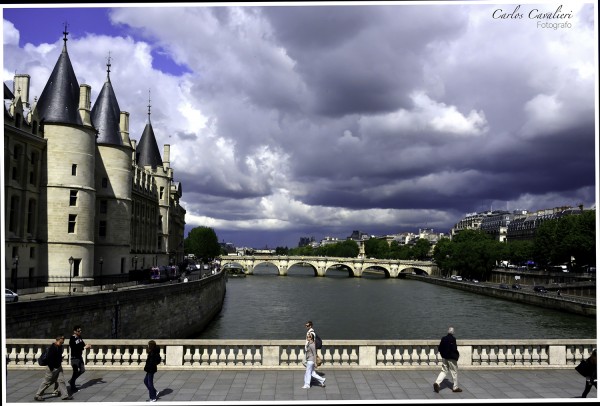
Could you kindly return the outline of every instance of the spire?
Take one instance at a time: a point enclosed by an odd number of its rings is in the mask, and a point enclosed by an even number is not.
[[[146,125],[139,143],[136,149],[136,161],[139,166],[150,166],[154,168],[161,166],[163,164],[154,132],[150,120],[151,109],[150,98],[150,90],[149,90],[148,113],[148,122]]]
[[[124,145],[120,132],[120,108],[109,77],[110,69],[110,55],[109,53],[107,64],[107,78],[93,107],[91,113],[92,121],[98,131],[97,143],[102,144]]]
[[[110,50],[109,53],[107,60],[107,81],[110,81],[110,77],[109,76],[110,72],[110,68],[111,64],[110,61],[111,59],[110,54]]]
[[[151,97],[150,93],[151,91],[149,88],[148,107],[148,124],[150,124],[151,108]]]
[[[63,52],[67,52],[67,43],[68,39],[67,37],[69,33],[67,30],[68,26],[67,22],[65,22],[64,25],[64,29],[63,33],[64,37],[63,39],[64,43],[63,48]]]
[[[82,121],[78,111],[79,107],[79,98],[80,88],[69,57],[66,46],[68,32],[67,31],[67,25],[65,22],[64,39],[64,46],[61,54],[39,98],[37,106],[39,116],[41,120],[47,123],[63,123],[77,125],[82,125]]]

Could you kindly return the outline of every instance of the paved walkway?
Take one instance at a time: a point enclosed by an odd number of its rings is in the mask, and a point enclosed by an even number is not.
[[[454,401],[467,403],[485,399],[497,402],[511,402],[526,398],[530,402],[549,402],[557,398],[562,402],[597,401],[597,391],[593,387],[587,399],[577,399],[583,391],[585,380],[574,369],[530,370],[459,370],[459,380],[463,393],[453,393],[449,381],[442,382],[440,393],[434,393],[432,385],[440,370],[382,370],[378,371],[354,370],[335,370],[327,371],[325,367],[321,372],[326,379],[326,388],[314,386],[307,390],[302,389],[304,370],[300,368],[293,370],[261,370],[239,371],[223,370],[173,371],[159,370],[155,376],[155,387],[162,392],[158,401],[175,404],[235,403],[259,404],[270,403],[318,403],[329,402],[339,404],[356,403],[420,403]],[[78,379],[79,392],[75,393],[73,401],[64,401],[49,394],[44,395],[46,402],[72,403],[85,402],[117,402],[126,403],[145,402],[148,398],[148,393],[143,383],[144,371],[102,370],[89,370]],[[42,379],[43,373],[41,368],[28,370],[8,370],[6,386],[4,392],[8,403],[35,403],[33,397]],[[71,377],[71,368],[65,370],[66,381]]]

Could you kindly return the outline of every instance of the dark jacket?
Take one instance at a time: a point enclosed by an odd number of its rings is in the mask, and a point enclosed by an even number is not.
[[[455,360],[457,361],[459,358],[459,353],[458,351],[455,337],[451,334],[447,334],[446,336],[442,338],[438,347],[439,352],[444,359]]]
[[[158,347],[155,350],[149,353],[148,354],[146,362],[144,369],[144,371],[149,373],[153,373],[157,372],[157,367],[159,363],[160,365],[161,359]]]
[[[82,337],[77,337],[74,333],[69,340],[70,354],[71,359],[83,359],[83,351],[85,347],[85,343]]]
[[[59,346],[54,343],[50,345],[48,350],[47,363],[48,368],[51,370],[61,367],[63,354],[63,346]]]

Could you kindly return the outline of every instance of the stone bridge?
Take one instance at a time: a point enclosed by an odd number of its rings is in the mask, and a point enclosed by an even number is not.
[[[254,269],[257,265],[270,264],[276,266],[279,276],[287,276],[289,268],[295,265],[312,267],[315,276],[324,276],[329,269],[343,270],[347,271],[349,277],[361,277],[364,271],[372,271],[383,272],[386,278],[395,278],[410,273],[425,275],[439,275],[439,270],[433,262],[427,261],[394,260],[384,259],[351,258],[312,256],[283,256],[261,255],[259,256],[225,256],[220,258],[222,267],[235,265],[242,268],[245,274],[250,275],[254,273]]]

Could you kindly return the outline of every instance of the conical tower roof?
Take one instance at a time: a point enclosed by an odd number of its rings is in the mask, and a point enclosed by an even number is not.
[[[121,137],[119,124],[120,118],[120,109],[109,77],[110,69],[110,59],[107,65],[107,78],[99,95],[92,109],[91,115],[93,123],[98,131],[97,143],[120,145],[124,145],[123,141]]]
[[[38,114],[41,121],[48,123],[53,122],[79,125],[83,125],[79,112],[79,101],[80,89],[68,54],[66,45],[68,33],[65,28],[64,37],[64,44],[63,49],[49,79],[40,96],[37,104]]]
[[[150,105],[148,105],[148,122],[146,125],[139,143],[136,149],[136,161],[139,166],[150,166],[154,168],[162,166],[162,160],[152,126],[150,120]]]

